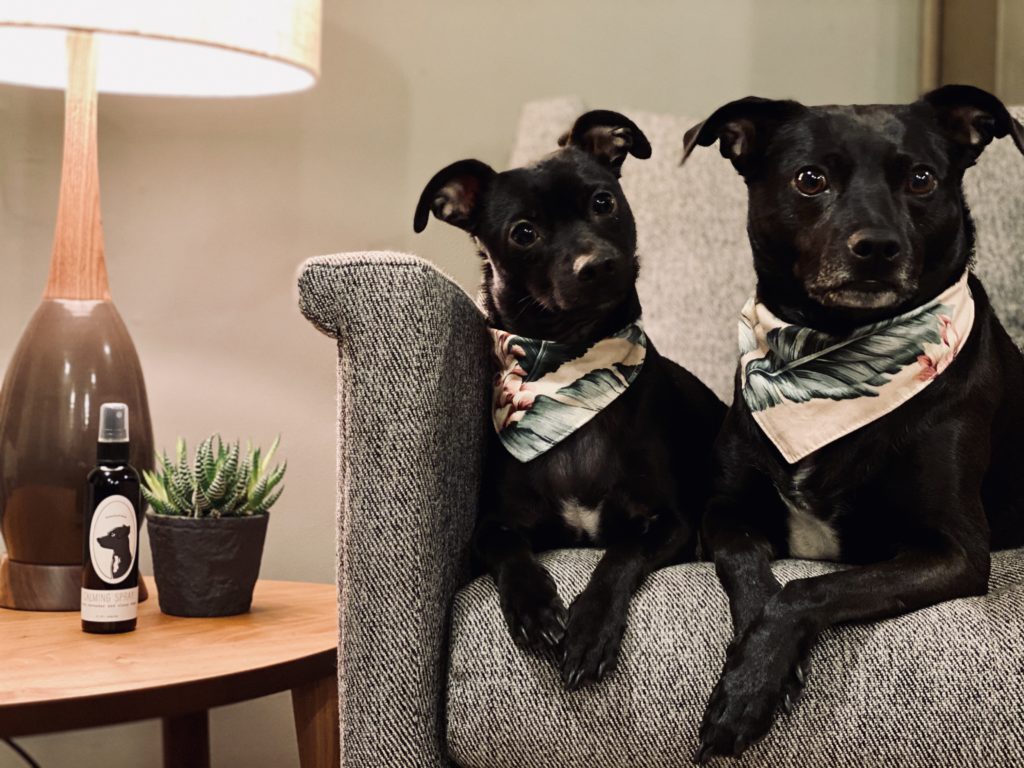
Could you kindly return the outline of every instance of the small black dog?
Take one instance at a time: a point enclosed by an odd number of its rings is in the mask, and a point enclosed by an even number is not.
[[[126,573],[132,562],[129,537],[130,529],[128,525],[123,525],[112,529],[105,535],[97,539],[97,543],[104,548],[112,550],[111,571],[111,577],[117,579]]]
[[[748,304],[753,334],[741,362],[735,396],[716,446],[714,489],[701,532],[729,599],[735,634],[722,675],[706,707],[696,759],[738,754],[768,731],[778,704],[788,709],[804,684],[808,648],[823,630],[838,623],[879,619],[986,590],[991,549],[1024,544],[1024,399],[1024,360],[994,313],[980,281],[968,271],[973,255],[974,229],[962,192],[962,176],[991,140],[1009,135],[1024,153],[1024,131],[997,98],[971,86],[946,86],[909,105],[806,107],[796,102],[748,98],[729,103],[685,134],[684,152],[716,142],[749,186],[748,230],[757,278],[757,305]],[[874,407],[900,376],[916,394],[867,423],[852,422],[830,443],[828,420],[770,422],[771,408],[833,413]],[[770,559],[787,556],[848,561],[858,567],[780,586],[769,568]]]
[[[444,168],[426,185],[416,210],[414,229],[422,232],[430,213],[471,233],[483,262],[482,301],[489,325],[504,332],[498,339],[513,366],[495,406],[513,415],[495,423],[500,431],[527,410],[541,418],[554,400],[570,400],[586,389],[599,399],[608,383],[636,374],[629,386],[578,429],[526,461],[515,458],[496,436],[489,448],[474,548],[480,562],[494,577],[511,637],[522,647],[558,653],[563,681],[570,690],[604,677],[616,661],[632,594],[652,570],[694,556],[697,526],[710,489],[711,449],[726,407],[694,376],[658,354],[648,342],[640,370],[627,364],[607,367],[554,392],[544,379],[516,366],[542,347],[560,349],[557,362],[572,367],[608,344],[636,352],[642,333],[633,325],[642,313],[635,286],[638,270],[635,223],[617,178],[627,153],[643,159],[651,154],[647,138],[628,118],[613,112],[595,111],[582,115],[559,143],[563,147],[533,165],[498,173],[477,160],[464,160]],[[535,551],[567,546],[603,546],[607,549],[585,590],[566,611],[551,578],[534,557]],[[531,432],[524,439],[532,448],[543,442]],[[632,327],[628,339],[616,333]]]

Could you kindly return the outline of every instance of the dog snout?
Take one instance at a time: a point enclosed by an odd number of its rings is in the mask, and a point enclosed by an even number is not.
[[[617,261],[612,255],[586,254],[575,258],[573,264],[573,272],[579,282],[586,283],[602,278],[614,276],[617,270]]]
[[[889,230],[878,228],[860,229],[848,238],[847,242],[850,253],[857,259],[879,262],[890,262],[896,259],[901,251],[901,243],[895,234]]]

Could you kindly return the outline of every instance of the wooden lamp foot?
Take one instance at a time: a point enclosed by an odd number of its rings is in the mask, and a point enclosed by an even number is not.
[[[0,607],[23,610],[42,611],[79,611],[82,565],[47,565],[16,562],[4,555],[0,560]],[[139,576],[139,602],[145,601],[149,597],[143,576]]]

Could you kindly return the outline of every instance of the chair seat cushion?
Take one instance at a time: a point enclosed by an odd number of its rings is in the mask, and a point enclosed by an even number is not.
[[[480,577],[458,593],[453,609],[447,700],[447,732],[450,757],[465,768],[657,767],[690,765],[703,709],[722,665],[731,629],[727,603],[710,563],[691,563],[664,569],[650,576],[634,598],[618,667],[604,682],[571,693],[564,691],[552,662],[520,651],[509,638],[491,576]],[[812,651],[812,675],[791,716],[782,715],[766,739],[750,748],[738,766],[929,767],[936,765],[1007,766],[1024,763],[1024,549],[995,553],[988,596],[951,601],[893,619],[830,629]],[[562,550],[541,556],[567,605],[583,589],[602,552],[596,550]],[[836,570],[838,565],[786,559],[773,565],[782,582]]]

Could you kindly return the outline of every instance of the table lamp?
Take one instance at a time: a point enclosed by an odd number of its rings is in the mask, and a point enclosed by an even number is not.
[[[153,466],[153,439],[144,380],[134,345],[110,297],[101,227],[96,136],[97,91],[164,96],[252,96],[296,91],[311,87],[319,76],[321,0],[0,0],[0,82],[66,90],[64,153],[53,250],[42,302],[29,322],[9,364],[0,391],[0,529],[8,552],[0,562],[0,606],[33,610],[75,610],[79,608],[84,480],[94,461],[100,403],[115,400],[130,405],[132,463],[141,469]]]

